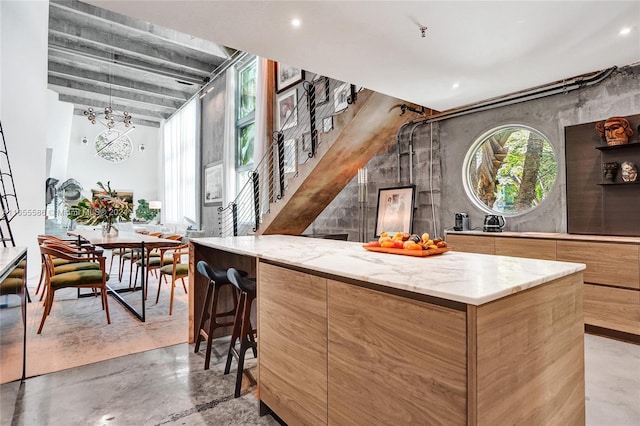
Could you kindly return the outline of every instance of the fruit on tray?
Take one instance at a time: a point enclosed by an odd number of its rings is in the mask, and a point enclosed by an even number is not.
[[[378,241],[372,241],[366,244],[367,246],[374,247],[380,247],[413,250],[423,250],[443,248],[447,247],[447,243],[440,238],[431,239],[429,233],[423,233],[422,235],[397,232],[392,236],[387,232],[382,232],[379,237]]]

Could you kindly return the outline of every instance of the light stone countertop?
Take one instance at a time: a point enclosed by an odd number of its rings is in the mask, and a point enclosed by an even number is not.
[[[481,305],[550,281],[586,269],[584,264],[468,253],[452,251],[435,256],[415,257],[365,251],[361,243],[280,235],[213,238],[199,238],[190,240],[196,244],[237,254],[250,256],[333,275],[473,305]]]
[[[27,248],[25,247],[0,247],[0,280],[4,279],[4,277],[10,273],[17,265],[26,252]]]
[[[512,232],[508,231],[498,232],[485,232],[477,230],[459,231],[447,230],[446,234],[470,235],[496,237],[536,238],[541,239],[571,240],[578,241],[599,242],[622,243],[640,244],[640,237],[620,236],[593,235],[581,234],[556,233],[540,232]]]

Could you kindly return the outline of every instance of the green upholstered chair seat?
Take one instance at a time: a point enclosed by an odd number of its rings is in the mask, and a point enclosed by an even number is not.
[[[140,251],[138,248],[136,251],[132,251],[124,254],[122,256],[123,259],[131,259],[132,257],[135,259],[139,259],[140,257]],[[160,253],[152,252],[150,256],[153,257],[158,257]]]
[[[23,280],[20,278],[7,278],[0,283],[0,295],[17,294],[22,286]]]
[[[151,256],[149,260],[149,266],[160,266],[160,264],[161,260],[159,256]],[[162,265],[172,264],[173,262],[173,257],[171,256],[164,256],[162,260]],[[136,260],[136,265],[141,266],[142,262],[142,260],[138,260],[137,262]]]
[[[100,285],[102,281],[102,270],[80,270],[61,274],[51,277],[51,286],[54,288],[60,288],[85,284],[95,284]],[[109,275],[106,273],[106,280],[109,281]]]
[[[24,269],[19,267],[18,267],[9,273],[8,278],[22,278],[24,275]]]
[[[100,265],[96,262],[75,262],[77,263],[72,263],[55,267],[54,267],[56,275],[75,271],[84,270],[100,270]]]
[[[189,270],[188,269],[188,264],[177,264],[176,267],[176,276],[184,276],[188,275]],[[170,265],[166,265],[161,268],[160,269],[161,274],[173,275],[173,264]]]
[[[66,264],[73,263],[73,261],[71,260],[59,258],[53,258],[52,261],[53,261],[53,265],[56,266],[64,265]]]

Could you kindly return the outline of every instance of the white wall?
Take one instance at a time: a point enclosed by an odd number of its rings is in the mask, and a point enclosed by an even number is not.
[[[52,177],[59,179],[61,184],[66,178],[69,147],[74,105],[70,103],[59,101],[57,93],[47,89],[47,148],[51,150],[51,155],[50,164],[45,171],[45,178]]]
[[[0,69],[0,116],[16,186],[16,190],[21,210],[43,210],[45,197],[45,154],[47,135],[47,71],[48,1],[36,1],[30,2],[1,0],[0,5]],[[16,244],[22,246],[29,246],[29,278],[39,275],[39,256],[36,236],[44,231],[44,216],[23,214],[17,216],[11,224]]]
[[[158,183],[158,172],[159,168],[158,153],[160,146],[160,128],[136,125],[134,130],[128,134],[133,143],[133,151],[130,158],[120,163],[113,163],[95,155],[95,139],[98,134],[107,129],[102,123],[92,124],[83,116],[73,115],[66,177],[75,179],[81,183],[84,189],[83,194],[86,198],[91,198],[91,189],[98,189],[96,182],[101,181],[106,185],[107,181],[111,181],[111,188],[120,191],[131,191],[134,195],[134,204],[138,199],[157,200],[161,193]],[[144,152],[139,151],[139,144],[145,144]],[[83,136],[89,140],[87,144],[82,143]]]

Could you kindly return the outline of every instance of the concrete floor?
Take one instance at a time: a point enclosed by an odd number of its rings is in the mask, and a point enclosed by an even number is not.
[[[223,356],[212,358],[215,363],[209,371],[203,371],[203,353],[193,354],[193,345],[182,344],[110,360],[28,379],[22,384],[16,382],[0,386],[0,425],[145,425],[277,425],[271,416],[258,417],[258,403],[254,394],[255,387],[243,385],[243,397],[233,399],[234,374],[223,376]],[[640,345],[634,345],[596,336],[585,335],[586,403],[587,426],[640,426]],[[224,338],[215,342],[218,354],[223,354],[228,340]]]

